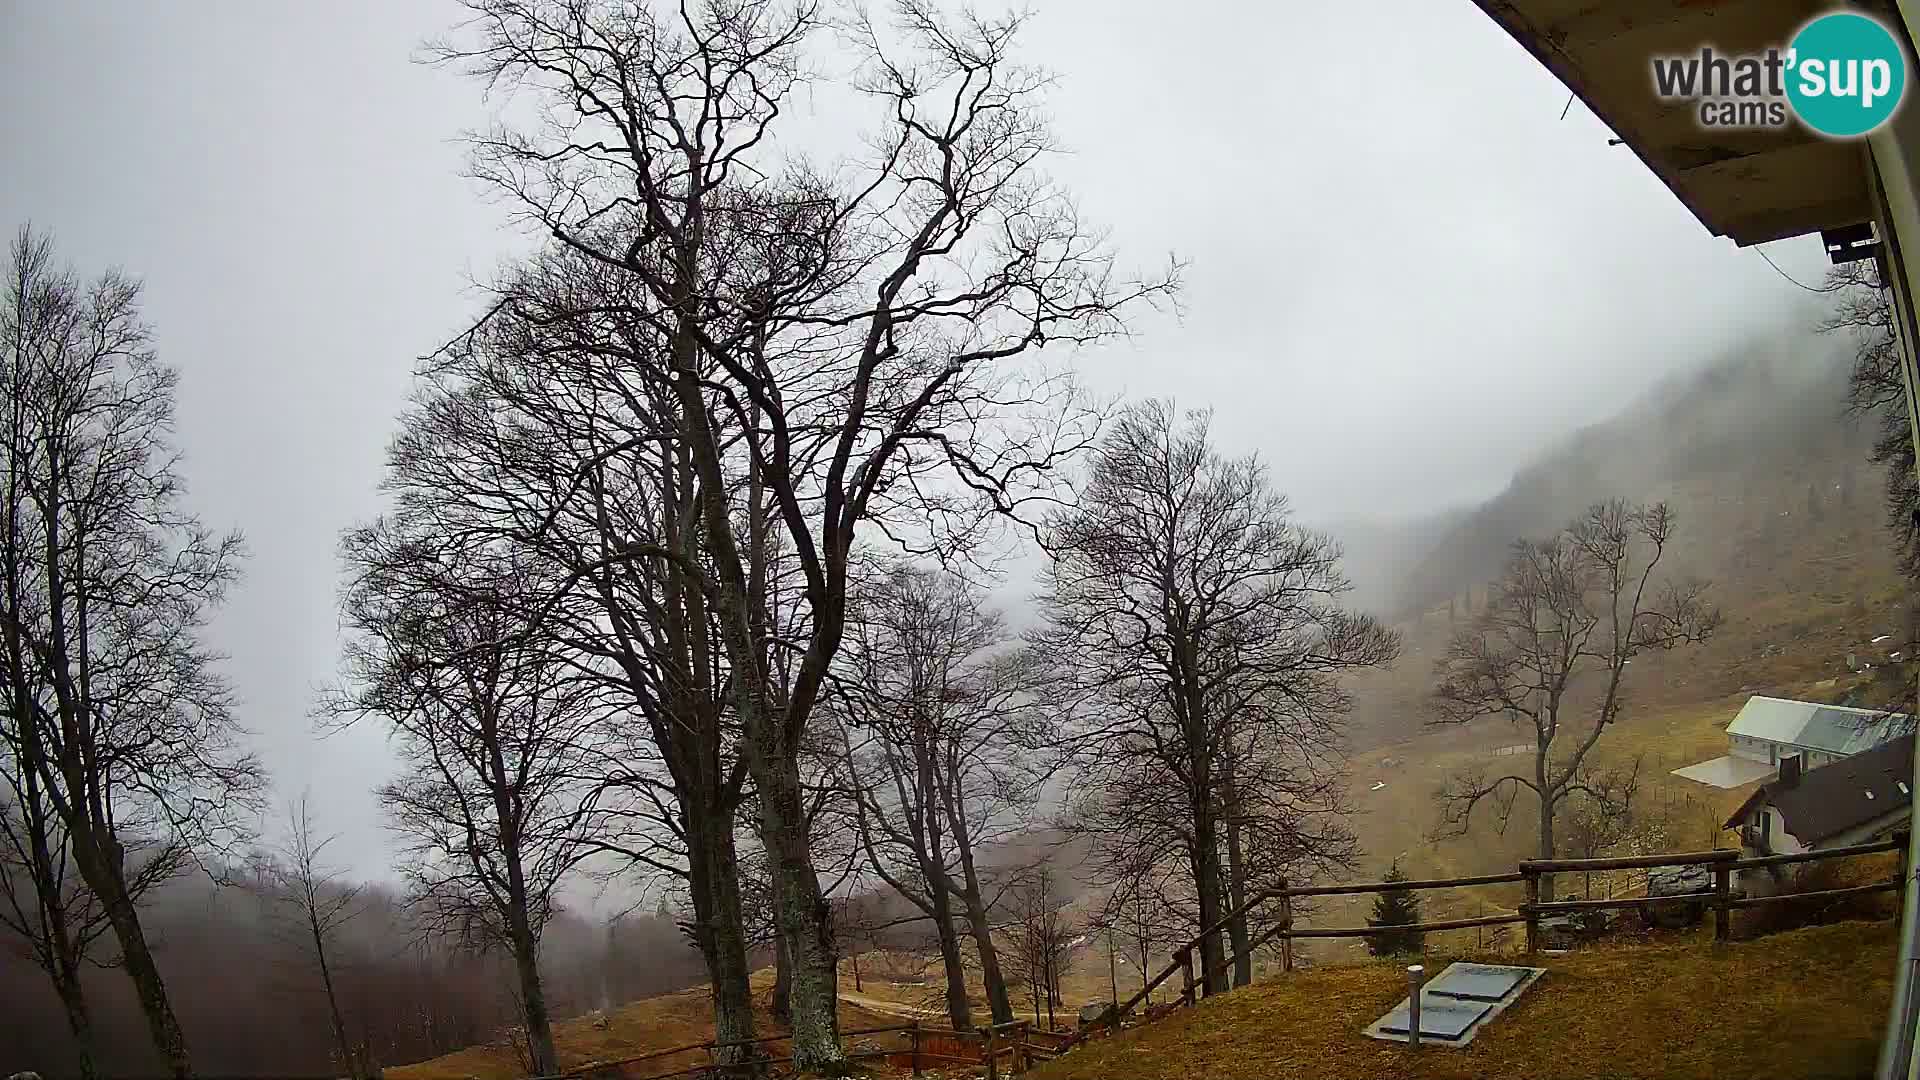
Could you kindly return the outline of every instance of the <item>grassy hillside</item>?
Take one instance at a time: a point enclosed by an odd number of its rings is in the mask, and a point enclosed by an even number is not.
[[[1879,703],[1897,698],[1905,681],[1890,665],[1864,676],[1848,672],[1847,655],[1878,663],[1907,636],[1906,585],[1897,578],[1879,499],[1879,474],[1866,461],[1867,434],[1841,418],[1844,367],[1799,367],[1764,354],[1668,386],[1620,417],[1572,436],[1565,445],[1519,471],[1510,487],[1489,502],[1398,528],[1371,525],[1356,533],[1354,573],[1373,600],[1398,610],[1406,648],[1395,667],[1356,680],[1349,794],[1364,855],[1349,880],[1376,879],[1395,859],[1415,878],[1505,871],[1531,852],[1525,801],[1504,833],[1487,814],[1468,836],[1434,836],[1436,789],[1459,770],[1524,768],[1529,758],[1495,753],[1525,740],[1523,731],[1491,719],[1461,729],[1429,726],[1433,666],[1454,627],[1462,626],[1513,538],[1548,533],[1596,498],[1667,499],[1681,516],[1672,570],[1710,578],[1727,622],[1705,647],[1636,659],[1627,681],[1628,706],[1597,752],[1601,764],[1641,763],[1640,807],[1660,825],[1650,842],[1663,851],[1727,844],[1717,825],[1747,791],[1720,791],[1669,776],[1672,769],[1726,752],[1723,728],[1751,693]],[[1288,1063],[1338,1056],[1353,1075],[1402,1075],[1396,1051],[1358,1038],[1357,1028],[1391,1003],[1392,971],[1364,966],[1351,972],[1325,971],[1296,989],[1255,988],[1166,1022],[1168,1044],[1138,1060],[1118,1056],[1126,1039],[1042,1075],[1053,1077],[1285,1074]],[[1654,953],[1677,972],[1682,994],[1648,983],[1653,1000],[1685,1002],[1688,1029],[1669,1058],[1582,1062],[1580,1075],[1701,1075],[1726,1041],[1691,1030],[1756,1031],[1751,1015],[1732,1017],[1700,995],[1714,978],[1775,973],[1781,957],[1818,942],[1880,950],[1877,928],[1851,928],[1794,938],[1797,944],[1740,946],[1741,963]],[[602,1029],[583,1018],[560,1026],[564,1061],[607,1060],[711,1036],[705,993],[695,989],[622,1007]],[[842,965],[843,1024],[856,1027],[912,1015],[943,1016],[941,980],[934,957],[874,951],[865,958],[858,990],[849,964]],[[1274,1041],[1226,1039],[1234,1053],[1218,1068],[1197,1069],[1210,1023],[1236,1024],[1267,1009],[1283,1019],[1325,996],[1314,1034],[1283,1028],[1299,1053]],[[500,1044],[389,1072],[402,1080],[492,1080],[515,1075],[512,1049]],[[1486,1075],[1526,1075],[1521,1057],[1540,1048],[1488,1039],[1468,1056],[1435,1051],[1435,1075]],[[1426,894],[1426,916],[1444,918],[1508,910],[1520,899],[1516,886]],[[1078,951],[1066,982],[1067,1009],[1108,996],[1108,959],[1097,941]],[[1572,958],[1556,978],[1559,987],[1597,987],[1639,961],[1622,956]],[[1830,1033],[1840,1053],[1855,1054],[1880,1020],[1874,1004]],[[1317,925],[1358,925],[1369,901],[1363,897],[1326,902],[1305,917]],[[1301,953],[1319,964],[1364,961],[1364,946],[1348,940],[1305,942]],[[1058,836],[1039,830],[1001,845],[1002,862],[1018,863],[1058,844]],[[1484,934],[1470,930],[1434,936],[1430,948],[1468,952],[1488,946]],[[1609,1053],[1611,1026],[1631,1018],[1601,1011],[1593,1021],[1596,1054]],[[1583,994],[1557,991],[1535,1010],[1577,1009]],[[1140,984],[1137,969],[1117,965],[1122,996]],[[1862,967],[1872,994],[1887,965]],[[1762,998],[1788,993],[1789,982],[1767,982]]]
[[[678,1046],[696,1044],[713,1038],[712,1001],[704,986],[627,1003],[600,1016],[579,1017],[555,1023],[555,1036],[562,1068],[620,1060]],[[513,1046],[505,1039],[469,1048],[425,1062],[384,1069],[386,1080],[517,1080],[527,1075]],[[899,1015],[842,1002],[839,1019],[844,1030],[899,1024]],[[633,1076],[649,1076],[709,1061],[706,1051],[695,1050],[654,1059],[634,1067]],[[758,972],[754,979],[758,1030],[768,1036],[784,1031],[763,1008],[771,990],[772,971]],[[775,1043],[771,1052],[778,1055],[790,1052],[785,1043]]]
[[[1719,947],[1689,943],[1583,951],[1543,959],[1548,974],[1465,1047],[1428,1046],[1418,1051],[1364,1037],[1360,1031],[1405,996],[1404,970],[1399,964],[1380,963],[1311,972],[1260,983],[1075,1051],[1028,1074],[1033,1080],[1147,1080],[1185,1078],[1244,1080],[1310,1075],[1318,1080],[1393,1080],[1397,1078],[1687,1078],[1870,1077],[1891,992],[1896,931],[1891,923],[1845,923]]]
[[[1406,647],[1394,667],[1355,680],[1350,793],[1364,855],[1354,879],[1375,878],[1395,859],[1414,877],[1503,871],[1531,852],[1531,805],[1524,794],[1505,833],[1491,812],[1480,817],[1468,837],[1435,837],[1436,792],[1447,777],[1465,770],[1525,770],[1531,757],[1496,752],[1529,740],[1532,730],[1489,718],[1465,728],[1436,728],[1430,724],[1434,665],[1455,629],[1466,627],[1513,538],[1546,534],[1595,499],[1666,500],[1677,510],[1681,530],[1667,567],[1676,575],[1706,577],[1726,620],[1717,637],[1702,647],[1640,657],[1628,670],[1626,710],[1595,751],[1602,766],[1641,761],[1640,805],[1666,822],[1669,846],[1694,848],[1729,842],[1716,827],[1747,790],[1725,792],[1669,776],[1672,769],[1726,752],[1723,728],[1753,692],[1879,705],[1902,698],[1907,677],[1885,657],[1908,639],[1907,586],[1895,572],[1891,538],[1883,523],[1879,470],[1866,461],[1868,433],[1843,416],[1846,367],[1815,341],[1798,364],[1787,354],[1744,357],[1664,388],[1621,416],[1571,436],[1564,446],[1521,469],[1508,489],[1481,506],[1415,525],[1424,542],[1371,529],[1356,555],[1393,550],[1398,566],[1355,566],[1356,579],[1394,583]],[[1429,901],[1432,916],[1468,915],[1517,903],[1517,887]],[[1316,920],[1349,924],[1365,915],[1363,900],[1323,908]],[[1359,956],[1359,945],[1315,945],[1316,956]],[[1860,676],[1848,671],[1848,653],[1878,669]]]
[[[1650,658],[1638,695],[1659,706],[1702,701],[1754,687],[1843,675],[1847,648],[1904,628],[1901,597],[1880,498],[1882,473],[1866,461],[1870,432],[1844,415],[1846,367],[1815,351],[1796,367],[1766,354],[1732,362],[1665,389],[1619,417],[1571,436],[1565,445],[1520,469],[1508,489],[1472,510],[1406,526],[1410,535],[1392,539],[1373,526],[1348,561],[1351,575],[1406,632],[1407,650],[1393,670],[1359,680],[1354,730],[1357,748],[1377,747],[1421,734],[1433,665],[1447,638],[1450,612],[1463,622],[1480,603],[1514,539],[1547,535],[1595,501],[1616,496],[1642,502],[1665,500],[1677,511],[1680,532],[1665,567],[1675,575],[1706,577],[1729,620],[1718,642],[1673,664]],[[1382,565],[1371,553],[1393,551],[1392,565]]]

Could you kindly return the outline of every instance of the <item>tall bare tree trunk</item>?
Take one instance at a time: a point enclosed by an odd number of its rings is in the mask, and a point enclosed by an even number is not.
[[[1248,895],[1246,866],[1243,848],[1243,819],[1238,802],[1235,750],[1229,735],[1227,747],[1225,776],[1222,783],[1223,800],[1227,814],[1225,825],[1227,844],[1226,891],[1229,905],[1234,914],[1228,924],[1228,933],[1233,952],[1232,985],[1237,988],[1248,985],[1252,980],[1253,959],[1251,953],[1249,928],[1244,908]]]
[[[523,922],[513,930],[514,943],[513,949],[532,1065],[536,1076],[545,1077],[557,1075],[559,1067],[550,1016],[538,967],[538,944],[530,928]]]
[[[1207,995],[1228,991],[1229,975],[1221,930],[1214,929],[1226,913],[1223,897],[1225,875],[1222,867],[1219,804],[1212,771],[1213,748],[1204,736],[1205,703],[1201,695],[1190,688],[1198,686],[1198,678],[1188,677],[1181,695],[1185,700],[1187,715],[1184,719],[1187,764],[1190,771],[1188,796],[1193,824],[1192,845],[1189,854],[1198,907],[1202,984]],[[1176,646],[1176,656],[1185,656],[1192,650]],[[1184,670],[1198,670],[1189,657]]]
[[[558,1074],[559,1067],[549,1013],[538,967],[538,934],[531,918],[532,905],[522,860],[521,818],[515,806],[519,796],[508,792],[513,773],[507,767],[497,717],[489,713],[481,718],[481,729],[493,782],[493,798],[497,825],[500,829],[500,859],[507,873],[506,927],[509,946],[514,955],[532,1065],[537,1077]]]
[[[78,1073],[82,1080],[95,1080],[98,1074],[93,1052],[94,1040],[90,1011],[80,983],[78,965],[60,962],[61,971],[55,977],[56,990],[61,1001],[71,1035],[75,1043]]]
[[[732,697],[743,729],[747,762],[758,794],[761,836],[767,841],[777,926],[790,945],[793,975],[789,1001],[795,1069],[802,1071],[836,1067],[845,1060],[837,1035],[837,958],[830,915],[813,863],[796,734],[789,731],[786,710],[777,707],[765,649],[764,598],[753,593],[734,532],[734,521],[714,428],[698,373],[699,343],[694,307],[704,229],[698,196],[688,199],[684,239],[675,255],[675,301],[682,307],[671,345],[674,395],[698,484],[699,510],[719,581],[719,620],[732,672]],[[838,639],[823,644],[829,658]],[[817,611],[816,615],[831,622],[831,613]],[[689,164],[699,173],[699,154]]]
[[[117,839],[109,833],[102,836],[98,827],[85,823],[72,831],[72,846],[76,864],[84,880],[100,900],[121,949],[124,969],[133,983],[155,1047],[165,1061],[169,1075],[178,1080],[190,1080],[193,1071],[185,1036],[172,1007],[162,978],[147,943],[136,910],[123,880],[124,851]]]
[[[44,759],[37,727],[29,720],[19,726],[21,803],[29,839],[30,871],[38,897],[51,966],[49,971],[62,1004],[75,1045],[82,1080],[93,1080],[95,1073],[91,1016],[80,977],[84,945],[76,939],[61,885],[62,877],[54,868],[52,821],[42,800],[43,787],[34,763]],[[18,634],[9,634],[9,659],[15,687],[26,687]]]
[[[836,1065],[844,1058],[838,1043],[837,992],[837,958],[830,913],[812,861],[797,755],[782,748],[770,754],[765,746],[754,753],[763,833],[770,840],[769,851],[777,928],[788,948],[792,974],[787,1000],[797,1068],[804,1070]]]
[[[1207,994],[1223,993],[1230,988],[1222,931],[1212,929],[1224,916],[1219,830],[1210,806],[1195,815],[1194,850],[1190,853],[1198,903],[1200,928],[1204,932],[1199,943],[1203,984]]]
[[[330,1023],[342,1066],[348,1070],[350,1076],[357,1080],[364,1074],[364,1064],[354,1052],[348,1037],[329,963],[327,959],[323,934],[320,926],[310,919],[309,929],[328,1007]]]
[[[715,1061],[722,1069],[740,1065],[755,1058],[751,1041],[755,1036],[742,902],[738,881],[731,812],[719,813],[718,808],[687,802],[696,812],[686,815],[689,855],[689,890],[695,913],[694,934],[708,973],[715,1018],[715,1042],[726,1045],[715,1047]]]
[[[964,830],[956,830],[955,837],[965,889],[961,898],[979,959],[993,1023],[1002,1024],[1013,1021],[1013,1013],[1005,979],[992,933],[992,929],[970,841]]]
[[[950,1022],[956,1031],[972,1031],[970,1004],[958,934],[955,927],[951,899],[948,891],[936,885],[928,890],[933,910],[933,918],[946,981],[945,995]]]
[[[791,1024],[792,954],[784,931],[776,925],[774,941],[776,978],[771,993],[770,1012],[782,1024]]]
[[[1247,885],[1243,861],[1239,828],[1231,823],[1227,826],[1228,856],[1226,870],[1226,899],[1232,911],[1240,912],[1228,921],[1228,940],[1232,950],[1232,985],[1237,988],[1248,985],[1252,980],[1253,958],[1249,947],[1251,940],[1246,914],[1240,911],[1247,899]]]
[[[1554,820],[1557,804],[1549,785],[1548,747],[1542,744],[1536,752],[1536,780],[1539,797],[1538,840],[1537,857],[1546,861],[1555,857]],[[1559,899],[1555,891],[1555,874],[1544,873],[1539,876],[1540,897],[1543,902],[1552,902]]]

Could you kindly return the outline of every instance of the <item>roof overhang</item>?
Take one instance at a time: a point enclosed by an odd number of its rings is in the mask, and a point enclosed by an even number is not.
[[[1744,246],[1872,220],[1865,142],[1824,140],[1793,121],[1784,129],[1714,131],[1700,125],[1695,105],[1655,97],[1651,57],[1696,54],[1704,44],[1727,56],[1785,46],[1806,20],[1839,6],[1832,0],[1475,0],[1476,4],[1566,84],[1660,178],[1710,231]],[[1885,14],[1885,2],[1854,5]]]

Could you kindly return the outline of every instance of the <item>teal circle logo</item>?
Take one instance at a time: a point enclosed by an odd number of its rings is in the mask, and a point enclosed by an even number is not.
[[[1895,36],[1879,21],[1858,13],[1840,12],[1821,16],[1807,23],[1790,42],[1786,93],[1791,106],[1803,123],[1818,133],[1833,137],[1858,137],[1876,129],[1893,115],[1903,96],[1907,72],[1907,56]]]

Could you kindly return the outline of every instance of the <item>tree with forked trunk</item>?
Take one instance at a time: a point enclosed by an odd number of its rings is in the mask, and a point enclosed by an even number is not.
[[[215,535],[180,507],[182,485],[171,440],[177,372],[159,362],[139,308],[140,284],[114,271],[88,284],[55,265],[49,240],[23,229],[13,246],[0,316],[0,356],[6,393],[0,440],[0,681],[6,776],[16,800],[8,813],[9,846],[24,858],[34,894],[30,936],[43,940],[76,1037],[85,1045],[89,1021],[75,966],[100,919],[110,929],[167,1072],[183,1079],[193,1071],[188,1046],[147,939],[137,906],[142,892],[198,855],[228,850],[245,836],[265,780],[232,715],[230,688],[198,636],[206,615],[237,575],[242,543],[236,534]]]
[[[771,859],[778,923],[791,952],[795,1063],[802,1069],[836,1065],[834,943],[809,831],[802,749],[845,629],[849,559],[858,533],[887,527],[915,547],[939,547],[975,530],[989,514],[1015,509],[1087,435],[1069,383],[1014,358],[1047,345],[1093,342],[1121,332],[1124,308],[1169,293],[1173,275],[1124,280],[1066,196],[1037,172],[1051,141],[1038,106],[1047,78],[1012,59],[1019,18],[949,20],[917,0],[899,4],[894,37],[859,18],[843,29],[863,61],[859,87],[879,120],[867,157],[830,172],[810,168],[781,137],[809,45],[826,26],[813,6],[761,1],[674,9],[606,0],[468,0],[474,16],[440,55],[488,81],[537,93],[546,106],[543,126],[476,137],[476,171],[519,204],[552,241],[619,274],[646,298],[614,313],[648,329],[656,345],[636,360],[674,404],[667,431],[686,448],[699,499],[691,522],[705,534],[699,575],[726,654],[728,693]],[[736,477],[764,483],[771,521],[798,579],[796,634],[776,644],[745,553]],[[785,686],[772,668],[776,651],[793,658]]]
[[[516,997],[524,1018],[529,1066],[542,1077],[559,1071],[539,960],[540,935],[556,909],[558,886],[585,854],[577,813],[584,764],[594,759],[599,728],[594,686],[571,671],[546,639],[526,634],[528,598],[549,595],[531,567],[510,555],[483,561],[470,552],[455,566],[442,559],[432,540],[412,533],[417,520],[402,516],[350,532],[344,545],[349,577],[344,608],[353,637],[346,652],[346,683],[328,708],[342,723],[374,716],[391,730],[403,772],[378,791],[395,831],[410,845],[410,903],[428,928],[478,950],[504,948],[515,962]]]
[[[713,991],[720,1064],[743,1062],[754,1036],[737,832],[746,792],[746,762],[729,695],[728,659],[712,609],[704,529],[700,528],[701,483],[683,442],[670,436],[678,422],[669,389],[647,372],[659,338],[647,322],[622,313],[649,301],[618,274],[578,253],[560,249],[528,262],[502,281],[495,317],[422,363],[420,388],[391,452],[387,485],[405,516],[451,560],[490,550],[508,550],[555,586],[526,611],[525,633],[542,639],[606,704],[601,754],[584,765],[588,782],[577,811],[583,842],[631,876],[669,880],[692,909],[684,926],[703,954]],[[781,625],[782,562],[766,520],[766,499],[752,475],[728,475],[727,502],[748,507],[744,543],[749,585],[775,628]]]
[[[1492,803],[1504,828],[1521,790],[1531,792],[1537,803],[1536,857],[1550,860],[1558,850],[1554,823],[1569,798],[1617,799],[1615,775],[1595,769],[1591,755],[1625,708],[1626,668],[1638,654],[1704,642],[1718,627],[1721,614],[1706,602],[1706,582],[1655,583],[1654,576],[1676,533],[1676,518],[1666,505],[1636,506],[1619,499],[1600,503],[1548,540],[1515,542],[1503,575],[1489,587],[1488,602],[1469,627],[1456,633],[1437,666],[1436,724],[1461,725],[1486,717],[1502,717],[1528,731],[1532,750],[1530,772],[1494,775],[1474,770],[1452,778],[1439,792],[1443,829],[1464,833],[1481,803]],[[1552,897],[1553,876],[1542,875],[1543,895]]]
[[[1044,626],[1032,636],[1058,677],[1091,704],[1073,736],[1088,797],[1075,806],[1074,826],[1096,840],[1096,861],[1127,867],[1137,845],[1183,856],[1195,933],[1223,922],[1235,897],[1250,895],[1250,860],[1338,858],[1352,846],[1339,821],[1339,723],[1351,704],[1339,681],[1346,673],[1387,663],[1398,653],[1397,634],[1339,606],[1348,583],[1338,567],[1339,549],[1331,540],[1296,525],[1256,458],[1224,458],[1211,444],[1206,413],[1180,414],[1169,402],[1147,401],[1125,409],[1100,444],[1078,502],[1049,522]],[[1228,989],[1227,949],[1220,932],[1200,937],[1201,976],[1209,993]],[[1243,957],[1247,932],[1238,919],[1226,931]]]
[[[1030,825],[1049,767],[1050,713],[1043,703],[1044,683],[1034,657],[1020,648],[977,588],[954,575],[898,565],[856,592],[836,708],[845,715],[847,754],[862,849],[872,870],[932,922],[945,971],[948,1017],[958,1031],[972,1028],[961,928],[972,939],[994,1024],[1009,1022],[1013,1016],[990,914],[994,899],[976,854],[982,847]]]

